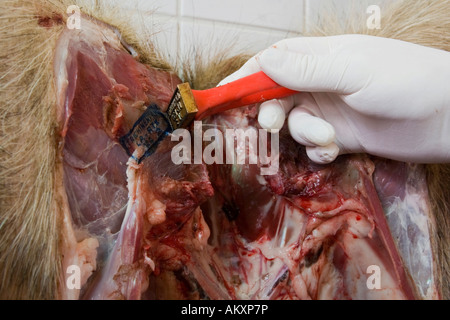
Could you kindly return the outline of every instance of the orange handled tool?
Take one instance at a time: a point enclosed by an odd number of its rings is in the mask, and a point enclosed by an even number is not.
[[[254,74],[221,86],[205,90],[192,90],[188,83],[178,85],[165,114],[155,105],[148,106],[145,112],[138,120],[128,134],[120,138],[120,142],[128,154],[135,158],[138,162],[155,151],[160,141],[176,129],[186,127],[194,120],[201,120],[209,116],[232,109],[266,101],[273,99],[278,99],[292,95],[297,92],[278,85],[261,71]]]
[[[221,86],[205,90],[191,90],[188,83],[179,84],[167,110],[167,114],[174,129],[181,127],[186,127],[193,119],[201,120],[211,115],[219,113],[228,110],[274,99],[284,98],[297,92],[279,85],[261,71],[252,75],[248,76]]]
[[[208,116],[228,110],[274,99],[284,98],[297,92],[281,86],[276,83],[261,71],[252,75],[240,79],[225,85],[206,90],[192,90],[193,95],[196,103],[198,111],[195,119],[200,120]]]

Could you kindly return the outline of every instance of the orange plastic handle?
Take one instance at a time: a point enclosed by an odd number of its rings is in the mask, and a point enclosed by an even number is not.
[[[270,100],[284,98],[298,92],[288,89],[279,85],[261,71],[252,75],[240,79],[225,85],[206,90],[192,90],[193,95],[197,105],[198,111],[195,119],[200,120],[208,116],[228,110],[266,101]]]

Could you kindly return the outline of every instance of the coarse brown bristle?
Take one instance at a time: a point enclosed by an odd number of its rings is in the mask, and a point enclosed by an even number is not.
[[[250,57],[245,53],[235,56],[229,56],[226,50],[207,56],[200,50],[192,50],[192,56],[177,61],[173,67],[167,62],[163,50],[156,48],[152,41],[153,32],[139,23],[139,19],[130,19],[129,13],[99,1],[65,0],[31,1],[3,0],[0,15],[0,224],[0,299],[58,299],[58,286],[62,279],[61,260],[61,236],[59,232],[62,216],[56,189],[56,164],[60,159],[59,135],[56,131],[56,102],[52,65],[53,55],[57,38],[63,29],[67,18],[66,8],[70,5],[78,5],[84,14],[90,15],[117,28],[126,42],[138,52],[140,61],[154,67],[166,70],[180,70],[180,78],[190,82],[193,89],[204,89],[216,85],[220,80],[240,67]],[[366,15],[348,15],[346,21],[333,17],[332,9],[323,14],[318,26],[310,26],[307,35],[326,35],[360,33],[393,38],[450,51],[450,2],[446,0],[420,0],[416,1],[402,1],[382,10],[382,25],[380,30],[368,30],[365,23]],[[428,177],[433,211],[436,218],[436,239],[444,299],[450,297],[449,232],[449,215],[450,165],[434,165],[428,167]]]
[[[60,270],[58,241],[59,240],[57,215],[53,208],[54,169],[56,158],[56,141],[54,137],[55,115],[54,104],[55,98],[51,83],[53,77],[52,66],[53,50],[59,31],[63,29],[63,24],[55,24],[52,28],[40,27],[39,23],[49,26],[51,21],[44,22],[44,17],[51,17],[54,13],[62,10],[57,3],[50,2],[42,8],[37,2],[15,1],[3,1],[0,16],[0,73],[1,77],[0,88],[1,103],[0,112],[0,204],[1,211],[0,234],[0,298],[16,299],[54,298]]]
[[[0,96],[2,102],[0,106],[0,268],[0,299],[52,299],[57,297],[57,288],[61,278],[61,241],[59,232],[62,216],[58,197],[55,192],[55,169],[59,151],[56,117],[56,99],[53,77],[52,61],[56,42],[65,25],[67,18],[66,11],[69,5],[78,5],[85,13],[111,24],[120,27],[124,40],[134,47],[139,54],[140,61],[162,69],[169,69],[170,65],[155,51],[151,43],[139,38],[136,29],[132,29],[127,17],[118,10],[106,5],[99,6],[93,1],[34,1],[4,0],[0,13]]]

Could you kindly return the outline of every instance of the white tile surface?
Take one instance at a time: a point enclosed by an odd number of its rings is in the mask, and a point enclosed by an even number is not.
[[[367,8],[372,5],[379,5],[381,9],[387,4],[392,3],[399,0],[306,0],[305,9],[305,28],[307,31],[309,27],[314,27],[324,14],[330,14],[336,15],[344,26],[349,23],[353,23],[356,21],[348,21],[348,18],[358,16],[362,17],[363,22],[365,18],[370,16],[367,12]],[[365,24],[360,27],[364,28]],[[382,17],[382,10],[381,15]]]
[[[303,26],[304,6],[303,0],[241,0],[181,0],[181,15],[191,17],[219,21],[228,22],[288,31],[301,31]]]
[[[162,53],[172,64],[176,63],[179,52],[178,25],[178,19],[174,16],[170,16],[154,14],[148,14],[147,17],[147,24],[149,25],[149,29],[151,30],[149,35],[151,40],[154,44],[158,52]]]
[[[129,0],[125,1],[121,0],[112,0],[115,1],[120,1],[120,7],[127,9],[133,9],[150,13],[165,14],[172,15],[176,16],[177,12],[177,0]]]
[[[314,25],[325,12],[336,13],[344,25],[351,14],[358,13],[364,17],[368,6],[390,3],[400,0],[126,0],[107,0],[127,10],[140,12],[144,18],[150,34],[149,38],[154,39],[157,47],[169,57],[170,61],[175,62],[177,58],[191,54],[193,51],[212,52],[229,49],[233,52],[240,53],[244,52],[255,53],[282,39],[300,35],[309,26]]]
[[[194,51],[220,52],[222,50],[228,50],[232,53],[245,53],[254,54],[282,39],[298,35],[298,33],[268,29],[251,28],[241,25],[222,23],[218,23],[207,21],[192,20],[188,21],[182,21],[180,25],[180,51],[190,53]]]

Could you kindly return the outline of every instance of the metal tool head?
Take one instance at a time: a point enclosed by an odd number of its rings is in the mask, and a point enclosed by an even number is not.
[[[176,90],[170,102],[166,113],[169,119],[174,130],[178,128],[185,128],[193,121],[198,110],[192,91],[188,83],[184,83],[179,85],[178,85]]]
[[[146,110],[136,122],[128,134],[122,136],[119,140],[129,156],[135,159],[139,163],[146,157],[152,154],[156,151],[158,144],[168,135],[174,131],[170,121],[164,112],[162,112],[156,104],[153,104],[148,106]]]

